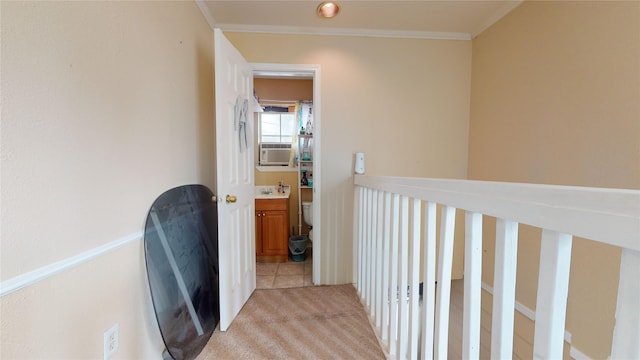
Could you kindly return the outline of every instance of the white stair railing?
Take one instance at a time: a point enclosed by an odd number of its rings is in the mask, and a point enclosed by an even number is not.
[[[640,190],[629,190],[420,178],[378,177],[355,175],[355,229],[357,249],[357,289],[391,358],[402,359],[447,359],[450,291],[456,209],[465,210],[465,260],[462,358],[478,358],[480,345],[480,311],[482,254],[482,215],[496,217],[496,241],[491,340],[491,358],[512,358],[518,226],[523,223],[542,229],[535,325],[533,357],[541,359],[562,358],[572,239],[577,236],[620,247],[622,254],[612,354],[613,359],[640,359],[640,230]],[[421,245],[423,250],[423,303],[419,305],[420,251]],[[440,233],[436,233],[436,206],[441,206]],[[439,235],[438,248],[436,269],[436,243]]]

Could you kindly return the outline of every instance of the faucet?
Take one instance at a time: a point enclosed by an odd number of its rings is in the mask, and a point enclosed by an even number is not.
[[[284,182],[284,178],[282,176],[280,182],[279,180],[278,189],[278,193],[280,193],[284,194],[286,191],[286,186]]]

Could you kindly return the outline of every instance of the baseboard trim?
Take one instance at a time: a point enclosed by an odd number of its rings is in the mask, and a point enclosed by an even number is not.
[[[4,281],[0,282],[0,297],[7,295],[74,267],[91,260],[106,254],[132,242],[140,240],[144,237],[141,231],[136,233],[125,236],[103,245],[68,258],[39,268],[14,277]]]
[[[516,300],[514,306],[516,310],[529,319],[533,321],[535,321],[535,311],[529,308]],[[484,282],[482,282],[481,285],[482,289],[493,295],[493,287]]]
[[[535,323],[535,311],[529,308],[516,300],[514,306],[516,311],[520,312],[523,315]],[[481,288],[486,291],[493,296],[493,287],[484,282],[481,283]],[[571,345],[572,334],[565,329],[564,334],[564,341]],[[582,358],[578,358],[585,360],[590,358],[586,357]],[[572,350],[576,348],[571,347]],[[579,353],[583,355],[585,354]]]
[[[570,354],[569,354],[572,359],[579,360],[591,360],[591,358],[574,347],[572,345],[570,348]]]

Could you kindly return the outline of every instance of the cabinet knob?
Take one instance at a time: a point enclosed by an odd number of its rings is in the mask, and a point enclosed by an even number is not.
[[[226,198],[226,202],[229,203],[235,203],[237,200],[236,196],[231,195],[227,195]]]

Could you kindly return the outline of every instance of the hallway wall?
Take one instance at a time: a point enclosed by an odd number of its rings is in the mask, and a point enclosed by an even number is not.
[[[146,215],[154,199],[165,191],[179,185],[199,183],[215,188],[215,162],[213,96],[213,35],[195,2],[17,2],[1,1],[1,59],[2,114],[1,151],[1,271],[2,289],[0,325],[1,358],[103,358],[103,333],[117,322],[121,331],[118,358],[160,358],[163,346],[152,309],[145,270],[142,236]],[[7,286],[36,278],[35,283],[5,294]]]
[[[471,45],[469,41],[327,36],[281,35],[249,33],[224,33],[250,63],[318,64],[321,68],[321,118],[322,214],[322,284],[337,284],[353,282],[353,161],[354,153],[360,151],[366,153],[366,174],[431,177],[465,178],[467,166],[467,147],[470,91]]]
[[[640,3],[619,1],[599,2],[527,1],[473,40],[473,56],[468,179],[619,188],[640,189]],[[619,249],[583,239],[574,239],[566,328],[572,335],[572,346],[593,358],[608,358],[610,351],[618,284],[620,253]],[[516,299],[535,311],[540,241],[540,231],[521,225],[520,232]],[[524,318],[525,326],[517,326],[516,351],[526,357],[531,356],[532,322]],[[483,261],[483,282],[493,285],[493,261]],[[484,244],[485,254],[494,254],[494,244],[488,239]],[[485,238],[492,239],[493,223],[487,220]]]

